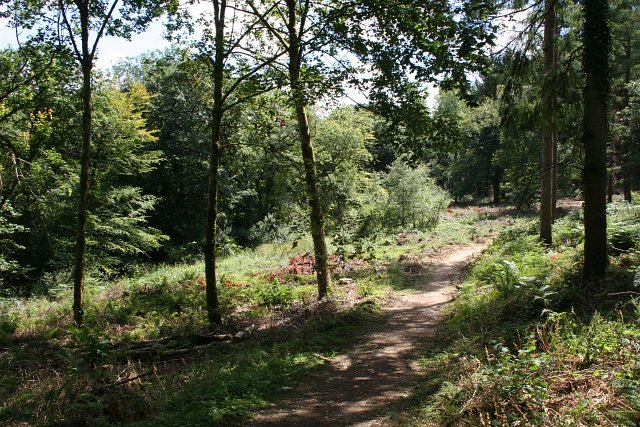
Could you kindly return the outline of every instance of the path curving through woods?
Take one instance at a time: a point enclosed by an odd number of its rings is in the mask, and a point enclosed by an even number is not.
[[[292,396],[259,413],[244,425],[251,426],[385,426],[390,424],[385,414],[391,406],[409,397],[419,374],[419,368],[416,362],[429,346],[429,341],[434,338],[443,315],[443,307],[450,302],[464,268],[484,247],[484,243],[477,242],[462,246],[451,246],[438,255],[417,260],[405,266],[405,271],[411,286],[384,307],[379,321],[371,327],[370,333],[347,354],[335,358],[324,368],[310,374],[300,386],[289,391]]]

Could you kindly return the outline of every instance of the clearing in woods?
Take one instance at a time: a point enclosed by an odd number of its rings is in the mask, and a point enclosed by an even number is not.
[[[443,307],[452,299],[456,284],[466,266],[484,247],[483,243],[475,242],[467,245],[451,246],[438,255],[420,259],[404,268],[411,286],[383,308],[380,321],[372,325],[366,339],[347,354],[327,361],[327,367],[309,375],[302,385],[290,390],[291,397],[282,401],[258,414],[245,425],[300,426],[323,425],[332,426],[345,425],[368,426],[380,426],[390,424],[386,414],[392,406],[410,396],[413,386],[420,373],[416,362],[428,347],[435,335],[443,314]]]

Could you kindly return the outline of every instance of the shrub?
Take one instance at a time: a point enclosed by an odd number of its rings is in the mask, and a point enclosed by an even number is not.
[[[398,227],[404,228],[409,227],[416,229],[432,229],[437,225],[441,212],[446,208],[450,201],[449,195],[435,184],[428,174],[427,168],[422,164],[412,168],[405,157],[399,157],[390,167],[383,185],[388,190],[389,200],[386,210],[385,217],[389,228]]]
[[[256,300],[259,305],[267,306],[286,305],[290,304],[295,298],[295,294],[293,289],[290,285],[282,284],[275,277],[271,284],[265,283],[261,283],[254,286],[251,291],[254,300]]]

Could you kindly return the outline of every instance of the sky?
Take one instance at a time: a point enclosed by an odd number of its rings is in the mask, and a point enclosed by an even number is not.
[[[146,32],[134,36],[134,41],[128,41],[121,38],[110,36],[105,37],[101,42],[98,49],[98,57],[97,66],[102,69],[108,69],[119,61],[128,57],[133,57],[149,51],[158,50],[162,50],[169,47],[170,43],[161,37],[164,31],[164,24],[159,21],[155,21],[150,26]]]

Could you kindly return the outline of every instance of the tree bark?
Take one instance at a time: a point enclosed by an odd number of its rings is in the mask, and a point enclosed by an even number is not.
[[[614,182],[614,176],[613,170],[610,170],[608,174],[607,183],[607,204],[608,204],[613,202]],[[611,166],[612,168],[613,166],[613,162],[610,162]]]
[[[297,0],[286,0],[288,12],[289,62],[289,80],[293,104],[296,114],[300,144],[304,166],[307,194],[310,211],[311,232],[314,246],[315,264],[318,286],[318,299],[324,298],[330,285],[330,275],[328,267],[328,255],[324,232],[324,220],[321,208],[315,159],[306,109],[306,103],[300,77],[303,47],[300,38],[303,28],[298,31],[297,26]]]
[[[500,186],[501,171],[499,170],[494,170],[493,177],[492,175],[492,180],[493,200],[494,204],[499,204],[501,200],[501,196],[500,191],[501,191]]]
[[[553,201],[553,183],[554,161],[553,157],[554,149],[553,144],[555,105],[554,75],[555,49],[554,44],[556,23],[555,0],[545,0],[544,37],[544,61],[545,81],[543,85],[543,137],[541,171],[541,192],[540,215],[540,236],[544,243],[550,245],[552,241]]]
[[[76,236],[74,273],[73,309],[75,323],[80,328],[83,324],[84,319],[83,302],[85,265],[87,209],[89,188],[89,179],[90,157],[92,125],[92,74],[93,60],[89,46],[89,12],[87,3],[83,3],[80,8],[81,29],[82,57],[78,59],[81,63],[83,78],[82,96],[83,102],[82,130],[81,165],[79,188],[79,197]]]
[[[225,1],[214,0],[215,28],[215,55],[213,63],[214,99],[212,122],[212,135],[209,162],[207,219],[207,227],[205,231],[205,243],[204,252],[206,288],[206,301],[208,320],[212,328],[219,326],[222,322],[217,293],[216,266],[216,248],[219,181],[219,168],[221,153],[221,135],[222,131],[224,67],[224,32],[226,5]]]
[[[553,223],[557,218],[557,212],[558,190],[558,134],[556,129],[554,127],[552,136],[553,142],[552,141],[553,149],[552,176],[551,192],[552,192],[551,204],[552,218]],[[557,70],[557,65],[553,67]]]
[[[305,178],[309,202],[311,230],[314,247],[315,260],[315,264],[318,286],[318,299],[322,299],[326,294],[330,284],[330,278],[328,266],[328,254],[325,240],[323,215],[320,204],[320,197],[317,184],[317,173],[315,164],[314,151],[311,140],[307,115],[303,103],[297,102],[295,106],[299,130],[299,135],[305,172]]]
[[[220,123],[215,123],[218,119],[214,110],[214,119],[211,144],[210,150],[208,188],[207,221],[207,228],[205,234],[204,256],[205,262],[206,296],[206,301],[208,320],[211,327],[215,327],[220,325],[222,321],[219,307],[216,284],[216,248],[217,228],[219,173],[219,165],[221,149],[220,138]]]
[[[585,0],[584,5],[585,14],[584,33],[584,64],[586,79],[584,94],[583,140],[585,153],[585,161],[583,174],[584,192],[584,221],[585,233],[583,279],[589,286],[605,276],[608,264],[606,224],[606,182],[607,178],[606,157],[606,146],[608,131],[608,104],[610,92],[610,68],[609,64],[610,46],[609,11],[608,0]]]
[[[632,202],[631,179],[631,169],[629,163],[629,140],[625,141],[622,141],[622,176],[624,200],[628,202]],[[631,80],[632,58],[632,43],[631,36],[629,33],[625,43],[624,51],[625,53],[625,83],[623,107],[627,107],[629,104],[629,92],[628,85]]]

